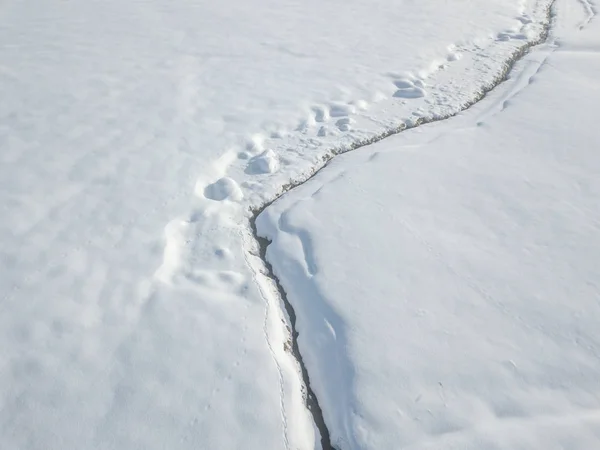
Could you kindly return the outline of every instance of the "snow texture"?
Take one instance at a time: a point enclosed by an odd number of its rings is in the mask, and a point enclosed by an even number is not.
[[[549,0],[400,1],[302,1],[117,0],[52,2],[5,0],[0,5],[0,200],[3,211],[0,234],[0,448],[15,449],[274,449],[319,448],[319,436],[304,405],[302,379],[296,362],[285,348],[290,335],[275,288],[266,276],[247,225],[251,210],[278,196],[289,181],[306,178],[337,149],[345,149],[405,124],[457,112],[502,73],[509,58],[542,31]]]
[[[596,114],[600,99],[600,22],[591,19],[594,11],[575,1],[562,0],[556,4],[556,24],[549,44],[538,47],[519,64],[510,79],[469,111],[453,119],[420,127],[337,158],[308,182],[284,195],[257,218],[259,233],[273,240],[266,255],[297,313],[298,343],[332,438],[337,449],[600,449],[600,208],[600,135]]]

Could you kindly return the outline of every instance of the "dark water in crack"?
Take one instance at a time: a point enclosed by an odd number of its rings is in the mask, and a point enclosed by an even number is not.
[[[259,245],[259,254],[268,271],[268,275],[275,283],[281,299],[283,302],[290,321],[291,331],[291,350],[292,354],[299,364],[303,381],[306,389],[305,403],[313,418],[313,420],[321,435],[321,444],[323,450],[337,450],[331,444],[329,431],[324,421],[322,411],[317,398],[312,389],[310,383],[309,375],[302,358],[297,341],[298,332],[296,330],[296,316],[295,311],[291,304],[287,299],[287,295],[274,273],[271,265],[266,258],[266,251],[270,241],[267,239],[258,236],[255,220],[258,215],[267,205],[266,205],[253,216],[250,222],[254,238],[255,238]]]

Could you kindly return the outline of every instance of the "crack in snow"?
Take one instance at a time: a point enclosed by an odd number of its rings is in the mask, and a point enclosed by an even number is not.
[[[298,362],[306,391],[305,400],[305,405],[311,413],[315,424],[321,436],[321,442],[322,450],[337,450],[331,444],[329,431],[323,417],[323,413],[316,396],[310,385],[310,378],[298,346],[297,339],[298,333],[296,330],[296,313],[278,279],[273,273],[273,269],[266,257],[267,248],[270,242],[266,239],[259,236],[257,230],[255,220],[258,214],[250,221],[253,236],[258,245],[259,251],[259,255],[267,271],[266,275],[275,283],[278,294],[283,304],[288,317],[291,328],[290,332],[291,336],[291,353]]]
[[[249,259],[249,251],[244,251],[244,258],[248,267],[252,268],[253,272],[253,279],[259,290],[262,298],[265,303],[265,309],[263,325],[263,332],[265,340],[269,349],[270,354],[276,366],[278,374],[279,380],[280,409],[282,418],[283,431],[284,435],[283,437],[286,450],[289,450],[288,425],[287,415],[285,406],[284,383],[284,379],[281,366],[273,348],[270,337],[269,338],[268,325],[270,316],[269,311],[272,306],[265,291],[262,284],[257,278],[254,266]],[[243,243],[244,248],[249,248],[244,234],[240,229],[240,237]]]
[[[546,41],[549,35],[554,0],[538,0],[535,9],[541,20],[534,25],[538,35],[525,39],[532,22],[528,17],[520,18],[523,26],[519,35],[499,35],[494,42],[502,46],[509,45],[505,58],[499,57],[490,66],[483,48],[476,45],[468,51],[480,64],[484,78],[472,83],[465,92],[451,81],[439,86],[428,93],[434,103],[417,103],[420,107],[413,107],[411,118],[391,123],[357,113],[361,108],[360,102],[345,104],[331,103],[313,111],[306,124],[312,133],[308,135],[305,127],[301,127],[294,137],[280,145],[281,154],[265,147],[265,134],[254,135],[243,152],[228,151],[208,167],[210,173],[198,177],[195,189],[197,200],[192,211],[184,218],[176,219],[166,228],[165,260],[156,275],[157,280],[169,285],[195,286],[203,279],[203,286],[219,291],[224,286],[217,271],[198,271],[193,256],[205,250],[206,242],[215,238],[217,229],[225,242],[233,231],[239,235],[243,257],[239,262],[251,272],[252,282],[257,286],[264,308],[262,319],[262,333],[277,373],[280,415],[284,446],[288,450],[296,445],[294,420],[298,420],[293,404],[301,401],[305,402],[306,423],[310,427],[310,418],[320,434],[322,449],[329,450],[344,446],[340,441],[333,443],[317,397],[311,387],[309,373],[304,364],[297,340],[296,313],[266,257],[268,240],[260,236],[256,223],[258,215],[281,196],[312,178],[336,156],[374,143],[401,132],[428,123],[448,119],[464,111],[484,98],[493,89],[507,79],[515,64],[534,46]],[[400,105],[423,99],[426,76],[404,78],[396,74],[390,74],[397,91],[393,96]],[[279,167],[294,163],[283,153],[284,148],[302,156],[294,171],[298,176],[286,174],[287,180],[269,178]],[[344,135],[345,139],[338,139],[341,133],[353,130],[356,119],[377,123],[377,130],[363,130],[370,134]],[[442,65],[435,60],[430,73],[444,71],[447,64],[461,59],[455,48]],[[446,95],[454,89],[461,93],[460,100],[454,102]],[[316,263],[307,257],[306,266],[308,272],[316,273]],[[236,172],[259,177],[258,181],[236,177]],[[337,128],[326,128],[326,122],[333,119]],[[227,252],[235,249],[219,249],[222,261]],[[282,139],[284,132],[272,133],[272,138]],[[323,124],[315,135],[315,123]],[[278,328],[282,320],[287,329]],[[304,152],[316,152],[304,157]],[[426,113],[427,104],[433,108]],[[305,248],[310,242],[302,242]]]
[[[469,101],[465,103],[456,111],[443,116],[430,116],[420,117],[412,123],[399,125],[370,138],[353,142],[346,147],[334,148],[324,155],[320,164],[314,167],[309,175],[303,179],[293,180],[282,187],[282,191],[274,198],[260,206],[251,209],[250,227],[254,238],[259,248],[259,255],[267,271],[266,275],[276,284],[277,290],[288,316],[291,328],[292,354],[298,361],[306,390],[306,404],[321,435],[321,443],[323,450],[336,450],[331,442],[329,430],[324,420],[322,410],[316,397],[310,385],[310,376],[304,364],[297,342],[298,333],[296,329],[296,314],[279,280],[273,272],[273,268],[265,256],[270,241],[259,234],[256,224],[256,220],[263,211],[288,192],[310,180],[325,167],[329,164],[334,157],[372,144],[409,129],[415,128],[424,124],[448,119],[468,109],[485,98],[488,93],[507,80],[516,63],[526,55],[532,47],[548,42],[554,22],[554,0],[547,5],[546,12],[546,17],[541,31],[537,37],[516,50],[506,61],[502,69],[491,82],[481,87],[478,93]],[[504,102],[503,107],[509,99],[525,88],[522,87],[511,92]],[[534,74],[529,77],[528,82],[534,76],[546,60],[547,56],[540,63]],[[587,0],[579,0],[588,4]]]

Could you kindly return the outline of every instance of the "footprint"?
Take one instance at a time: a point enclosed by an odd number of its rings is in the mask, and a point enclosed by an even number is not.
[[[244,173],[251,174],[261,174],[274,173],[279,167],[277,155],[270,149],[265,151],[259,155],[252,158],[249,163]]]
[[[330,118],[330,114],[328,109],[324,107],[318,106],[316,106],[312,108],[312,109],[315,114],[314,118],[317,123],[322,123],[328,121]]]
[[[270,137],[273,139],[281,139],[285,138],[287,133],[286,131],[282,129],[280,129],[273,131],[270,135]]]
[[[397,98],[414,99],[425,97],[426,93],[422,88],[415,87],[411,89],[403,89],[396,91],[395,95],[393,96]]]
[[[320,137],[334,136],[338,134],[333,130],[325,126],[321,126],[317,134]]]
[[[398,89],[393,96],[397,98],[412,99],[421,98],[426,96],[426,92],[424,88],[424,84],[422,81],[418,80],[414,82],[406,79],[400,79],[393,82]]]
[[[509,41],[513,39],[520,40],[524,40],[528,39],[527,35],[523,33],[505,32],[503,32],[498,34],[497,39],[499,41]]]
[[[524,25],[530,24],[533,23],[533,19],[526,14],[523,14],[522,16],[515,18],[518,20]]]
[[[452,62],[460,60],[462,58],[462,54],[458,48],[456,44],[452,44],[447,47],[447,49],[448,53],[446,57],[446,61],[448,62]]]
[[[231,257],[231,251],[226,247],[217,247],[214,252],[214,253],[218,258],[223,260],[226,259],[230,259]]]
[[[408,80],[404,79],[401,79],[394,81],[394,85],[399,89],[409,89],[413,87],[414,87],[414,83]]]
[[[204,188],[204,196],[209,199],[217,201],[222,201],[226,200],[239,201],[243,199],[243,194],[238,184],[232,179],[228,177],[224,177]]]
[[[185,221],[186,222],[190,224],[197,223],[201,221],[205,216],[206,218],[206,212],[205,210],[201,208],[197,208],[190,211]]]
[[[325,137],[328,135],[328,131],[327,127],[323,126],[321,126],[317,134],[317,136],[321,137]]]
[[[308,131],[311,127],[313,127],[316,123],[315,117],[311,114],[309,117],[301,121],[297,127],[296,126],[295,131],[304,133]]]
[[[350,131],[352,128],[351,124],[352,125],[355,121],[349,117],[345,117],[340,119],[336,122],[336,125],[340,131],[345,132]]]
[[[344,117],[356,113],[356,106],[348,104],[338,103],[331,103],[330,108],[329,115],[334,118],[339,117]]]

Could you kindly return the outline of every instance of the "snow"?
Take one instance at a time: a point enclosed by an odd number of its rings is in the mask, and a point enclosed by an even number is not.
[[[249,174],[273,173],[277,171],[279,167],[279,164],[277,160],[277,156],[273,150],[267,150],[252,158],[245,172]]]
[[[233,448],[257,449],[318,448],[319,436],[304,405],[302,380],[297,362],[285,349],[290,335],[274,285],[268,278],[247,225],[252,210],[279,195],[290,181],[309,177],[333,152],[421,119],[455,113],[493,83],[516,51],[541,35],[549,0],[403,1],[343,1],[263,2],[162,0],[41,2],[5,0],[0,7],[0,203],[3,209],[0,239],[0,448],[29,449],[102,448],[142,449]]]
[[[600,23],[593,19],[594,10],[588,3],[562,0],[556,4],[556,21],[550,43],[539,47],[519,63],[510,79],[473,108],[453,119],[419,127],[336,158],[310,180],[282,196],[256,219],[259,233],[272,241],[266,255],[296,312],[299,347],[336,449],[408,448],[413,449],[588,449],[600,447],[600,332],[600,156],[600,134],[597,123]]]
[[[228,177],[224,177],[207,186],[204,190],[204,196],[209,199],[217,201],[222,201],[228,199],[235,201],[240,201],[243,197],[243,193],[235,181]]]

